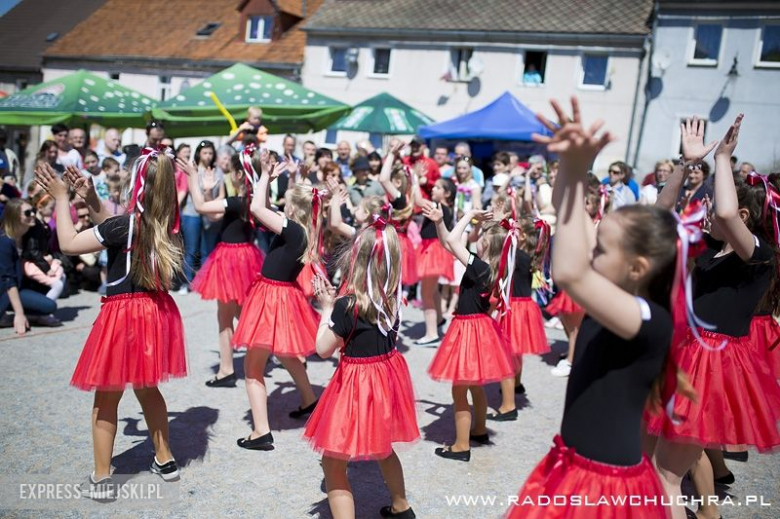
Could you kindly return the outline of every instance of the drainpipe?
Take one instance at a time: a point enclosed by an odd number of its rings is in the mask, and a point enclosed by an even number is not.
[[[647,35],[643,43],[642,50],[639,61],[635,88],[635,92],[632,105],[631,118],[630,122],[625,154],[626,163],[631,163],[630,159],[629,159],[631,151],[635,124],[637,116],[638,99],[640,90],[643,67],[645,60],[649,56],[648,48],[650,44],[650,35]],[[649,62],[647,66],[652,66]],[[634,163],[631,167],[635,167]]]
[[[648,58],[648,63],[645,87],[645,96],[644,103],[640,125],[636,143],[634,157],[631,165],[635,168],[639,158],[639,153],[641,146],[650,100],[647,90],[652,78],[652,61],[654,52],[658,23],[658,15],[660,8],[659,1],[655,0],[652,21],[652,30],[649,38],[650,42],[650,48]]]

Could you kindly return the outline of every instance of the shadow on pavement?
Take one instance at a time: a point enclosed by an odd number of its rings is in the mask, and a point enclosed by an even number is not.
[[[203,406],[191,408],[183,412],[169,412],[169,429],[171,449],[180,468],[188,466],[192,461],[203,460],[208,449],[209,440],[212,436],[210,429],[217,421],[219,414],[219,410]],[[122,453],[114,456],[112,460],[116,474],[135,474],[148,471],[154,455],[154,447],[147,431],[137,429],[141,418],[124,418],[119,421],[127,423],[121,433],[126,436],[143,437],[136,445]]]
[[[557,366],[560,360],[560,355],[567,353],[568,349],[568,341],[553,341],[550,346],[551,350],[550,352],[539,356],[546,364],[552,367]]]
[[[68,322],[73,321],[78,317],[79,311],[84,310],[90,309],[90,306],[70,306],[66,307],[62,307],[57,309],[55,316],[64,322]]]
[[[276,383],[275,389],[268,396],[268,413],[271,431],[302,429],[308,419],[308,415],[298,419],[291,418],[288,416],[290,412],[297,409],[301,404],[299,394],[296,389],[294,383],[289,382]],[[253,430],[254,426],[250,408],[244,415],[244,420]],[[324,390],[324,386],[312,385],[312,388],[316,396],[320,396]]]
[[[355,503],[355,517],[378,517],[380,508],[389,504],[391,500],[380,469],[378,463],[374,461],[357,461],[348,463],[347,473]],[[333,519],[326,496],[323,500],[313,504],[308,513],[311,516],[323,519]],[[322,492],[326,493],[325,481],[323,477],[320,488]]]

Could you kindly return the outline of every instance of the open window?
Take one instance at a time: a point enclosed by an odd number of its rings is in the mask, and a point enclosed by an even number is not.
[[[451,81],[468,81],[472,78],[469,69],[469,62],[473,55],[473,48],[457,48],[450,51],[451,59],[449,74]]]
[[[536,86],[543,85],[545,81],[545,77],[547,56],[547,52],[541,51],[526,51],[523,60],[523,68],[521,81],[523,85],[532,86]]]
[[[388,77],[390,74],[390,66],[391,54],[392,52],[390,48],[374,48],[372,51],[372,58],[371,71],[370,75],[376,77]]]

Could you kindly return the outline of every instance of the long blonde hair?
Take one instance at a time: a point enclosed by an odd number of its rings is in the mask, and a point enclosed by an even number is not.
[[[5,206],[3,214],[2,223],[3,231],[6,236],[14,240],[18,240],[26,231],[23,227],[21,221],[22,216],[21,211],[22,206],[26,204],[32,206],[27,200],[16,198],[8,201]]]
[[[131,276],[135,284],[149,290],[168,290],[174,277],[182,271],[182,241],[180,233],[174,234],[173,229],[177,217],[178,205],[173,163],[165,154],[161,153],[154,157],[149,158],[145,182],[143,205],[144,212],[136,211],[130,218],[137,218],[137,231],[134,235],[131,256]]]
[[[317,263],[320,261],[319,240],[319,233],[322,229],[322,205],[321,203],[316,215],[316,225],[314,222],[313,206],[314,196],[314,187],[301,184],[296,184],[286,190],[289,195],[288,203],[291,210],[291,219],[303,227],[306,235],[307,243],[306,249],[300,259],[305,264]]]
[[[488,286],[493,290],[498,273],[504,242],[507,236],[507,230],[501,226],[500,222],[490,222],[485,224],[483,233],[481,239],[483,243],[482,260],[489,264],[490,268],[490,274]],[[508,267],[514,269],[514,265]]]
[[[357,308],[357,316],[373,324],[378,324],[378,311],[374,302],[379,304],[385,313],[394,321],[398,314],[400,304],[395,289],[400,281],[401,275],[400,243],[395,229],[389,224],[384,228],[384,237],[380,247],[374,248],[378,238],[382,237],[383,233],[374,226],[369,226],[357,233],[353,245],[342,250],[338,262],[345,275],[340,293],[350,296],[349,309]],[[370,299],[368,288],[370,266],[371,272],[372,291],[375,296],[375,302]],[[389,273],[384,248],[386,247],[389,252]],[[385,299],[379,296],[384,291]],[[385,293],[384,286],[390,287]]]

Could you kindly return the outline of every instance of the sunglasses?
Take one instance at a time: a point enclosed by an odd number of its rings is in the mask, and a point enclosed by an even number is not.
[[[85,214],[78,214],[78,218],[81,219],[88,219],[90,217],[89,213]]]
[[[28,209],[22,212],[25,217],[30,217],[36,214],[36,210],[34,209]]]
[[[609,170],[609,173],[612,174],[619,175],[623,173],[622,171],[618,169],[613,169],[615,170]]]

